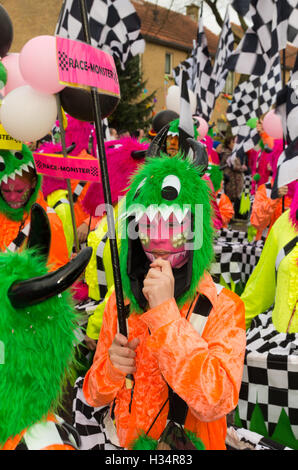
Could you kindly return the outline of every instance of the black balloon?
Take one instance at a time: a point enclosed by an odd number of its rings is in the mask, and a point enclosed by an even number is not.
[[[169,110],[165,110],[158,112],[154,117],[152,123],[152,129],[157,133],[166,125],[170,123],[172,121],[179,118],[179,116],[175,111]]]
[[[59,93],[62,106],[65,112],[76,119],[83,121],[93,122],[95,119],[93,111],[93,106],[91,94],[87,91],[83,89],[68,87],[66,87]],[[102,120],[107,117],[116,109],[119,102],[119,98],[110,95],[98,94]]]
[[[13,38],[13,26],[10,18],[6,10],[0,5],[0,57],[5,57],[11,46]]]

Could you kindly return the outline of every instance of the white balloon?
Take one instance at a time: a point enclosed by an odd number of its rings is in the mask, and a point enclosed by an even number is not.
[[[35,141],[43,137],[50,132],[57,118],[57,108],[55,96],[53,95],[42,93],[27,85],[15,89],[6,95],[2,102],[0,110],[0,121],[8,134],[15,139],[26,142]]]
[[[166,98],[166,107],[169,111],[170,110],[174,111],[180,114],[180,90],[179,86],[175,85],[173,85],[168,88],[168,90]],[[196,111],[196,95],[189,89],[188,89],[190,104],[191,110],[191,112],[193,115]]]

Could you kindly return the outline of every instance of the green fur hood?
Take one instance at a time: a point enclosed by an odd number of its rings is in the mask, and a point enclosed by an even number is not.
[[[21,151],[0,150],[0,184],[3,182],[7,183],[9,178],[13,179],[17,176],[21,176],[33,169],[35,171],[33,156],[29,148],[23,144]],[[41,183],[41,176],[36,174],[37,183],[36,184],[32,191],[28,201],[23,207],[16,209],[11,208],[5,201],[2,196],[0,190],[0,212],[4,213],[9,218],[15,221],[19,221],[23,220],[24,214],[29,212],[32,205],[36,200]]]
[[[173,270],[175,281],[175,297],[179,307],[193,296],[205,270],[209,268],[213,255],[213,232],[211,218],[210,194],[207,182],[201,178],[199,168],[194,166],[190,160],[179,155],[172,158],[162,153],[161,157],[150,158],[139,170],[132,179],[120,217],[121,240],[120,259],[121,275],[124,293],[131,303],[131,310],[141,313],[145,307],[145,300],[141,292],[144,277],[149,269],[149,264],[138,237],[138,221],[145,212],[151,221],[158,211],[166,221],[173,211],[178,221],[182,222],[187,213],[191,212],[192,228],[192,237],[190,241],[189,260],[187,264],[181,268]],[[176,288],[176,284],[181,286]]]

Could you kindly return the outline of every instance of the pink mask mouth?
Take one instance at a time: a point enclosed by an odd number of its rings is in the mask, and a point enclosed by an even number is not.
[[[178,268],[184,265],[187,261],[189,257],[189,253],[185,246],[187,242],[190,229],[190,217],[184,219],[183,223],[179,223],[174,214],[171,214],[168,220],[164,220],[158,213],[151,223],[145,213],[139,221],[139,237],[146,255],[151,262],[158,258],[167,259],[171,264],[172,268]]]
[[[14,209],[18,209],[24,206],[28,200],[31,188],[30,182],[27,179],[23,179],[16,176],[15,180],[9,178],[7,183],[1,182],[1,192],[2,196],[5,201],[10,207]]]

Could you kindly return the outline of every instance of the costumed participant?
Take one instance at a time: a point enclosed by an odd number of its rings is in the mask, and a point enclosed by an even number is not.
[[[0,254],[1,295],[2,301],[0,324],[0,343],[1,347],[0,362],[0,450],[77,450],[80,445],[80,439],[75,429],[55,414],[60,407],[64,381],[69,377],[74,353],[76,315],[68,289],[84,269],[90,257],[90,249],[83,250],[75,259],[55,272],[48,273],[46,262],[51,234],[50,228],[44,211],[39,205],[33,204],[31,212],[32,225],[28,241],[28,247],[21,253],[13,253],[9,251]]]
[[[200,139],[200,143],[201,142],[205,145],[206,145],[208,155],[208,159],[209,163],[218,165],[220,164],[220,160],[218,152],[213,148],[213,139],[208,135],[207,135],[202,139]]]
[[[207,159],[201,162],[202,145],[192,140],[194,160],[182,159],[179,154],[172,157],[163,154],[147,161],[134,177],[126,197],[126,208],[122,215],[123,229],[120,251],[121,275],[126,302],[129,306],[128,327],[128,339],[117,333],[117,313],[115,295],[111,295],[107,304],[93,365],[85,376],[83,391],[88,404],[96,407],[110,404],[115,416],[118,437],[121,447],[139,449],[203,448],[200,439],[206,449],[225,449],[226,415],[237,405],[245,346],[244,311],[242,302],[234,293],[214,284],[207,270],[213,257],[211,215],[208,184],[199,175],[207,166]],[[134,389],[125,389],[125,374],[134,374]]]
[[[275,221],[279,218],[283,211],[283,205],[285,210],[289,208],[291,203],[295,187],[295,183],[291,183],[278,189],[278,198],[274,199],[271,198],[272,189],[273,185],[273,181],[271,180],[259,187],[255,195],[250,218],[251,225],[257,230],[255,237],[256,240],[260,240],[262,237],[266,237]]]
[[[67,235],[68,247],[73,246],[73,234],[67,187],[66,181],[60,178],[45,176],[43,180],[42,190],[49,206],[54,208],[61,218]],[[71,147],[75,144],[69,155],[74,156],[78,156],[81,158],[88,158],[95,155],[94,138],[90,156],[89,150],[90,144],[90,138],[94,133],[94,127],[91,123],[77,120],[71,116],[67,115],[67,125],[65,131],[65,143],[67,148]],[[85,243],[89,232],[94,229],[99,221],[98,217],[90,217],[85,211],[82,205],[82,201],[91,183],[86,181],[71,180],[71,186],[74,205],[74,210],[78,236],[79,243]],[[49,143],[45,142],[38,148],[38,152],[49,153],[62,153],[62,145]],[[55,123],[58,127],[59,122]]]
[[[247,347],[245,363],[245,368],[239,403],[239,415],[244,427],[251,426],[250,429],[298,450],[298,417],[297,392],[298,370],[298,317],[297,313],[298,283],[298,184],[296,180],[295,185],[295,193],[290,209],[283,213],[273,225],[266,241],[259,261],[248,281],[241,297],[245,305],[245,313],[247,332]]]
[[[242,192],[244,184],[244,172],[247,169],[245,165],[242,165],[240,159],[233,152],[234,147],[235,143],[235,137],[229,135],[225,140],[225,146],[221,158],[221,166],[223,169],[225,178],[224,185],[224,192],[229,198],[233,204],[234,209],[235,213],[235,217],[239,217],[240,199]]]
[[[69,260],[67,246],[61,221],[53,209],[48,206],[44,199],[40,189],[41,183],[41,176],[36,173],[33,157],[31,152],[27,146],[23,144],[21,151],[16,151],[0,150],[0,249],[4,252],[7,248],[11,251],[17,251],[23,248],[25,242],[28,236],[30,225],[30,210],[33,203],[37,203],[46,210],[50,222],[51,232],[51,242],[50,251],[48,259],[48,265],[50,269],[55,269],[66,264]]]
[[[234,215],[234,211],[232,202],[230,200],[223,190],[223,173],[218,165],[210,165],[209,163],[207,171],[211,179],[216,197],[216,200],[220,214],[222,222],[222,227],[227,228],[230,221]]]
[[[107,219],[105,215],[105,205],[102,185],[99,183],[92,183],[85,196],[82,202],[85,211],[91,215],[99,214],[102,218],[96,230],[90,232],[88,239],[88,246],[93,247],[93,253],[85,273],[85,280],[88,286],[88,297],[99,302],[93,313],[89,316],[86,332],[85,342],[90,349],[95,349],[101,326],[104,309],[114,284],[109,240],[108,235]],[[124,138],[119,141],[114,141],[112,147],[106,146],[108,172],[109,172],[112,203],[114,208],[114,215],[116,222],[116,232],[118,235],[118,224],[117,222],[119,205],[125,195],[131,175],[135,172],[140,164],[144,162],[145,157],[145,153],[148,148],[148,144],[141,144],[136,139],[128,138]],[[117,235],[118,244],[120,240]]]

